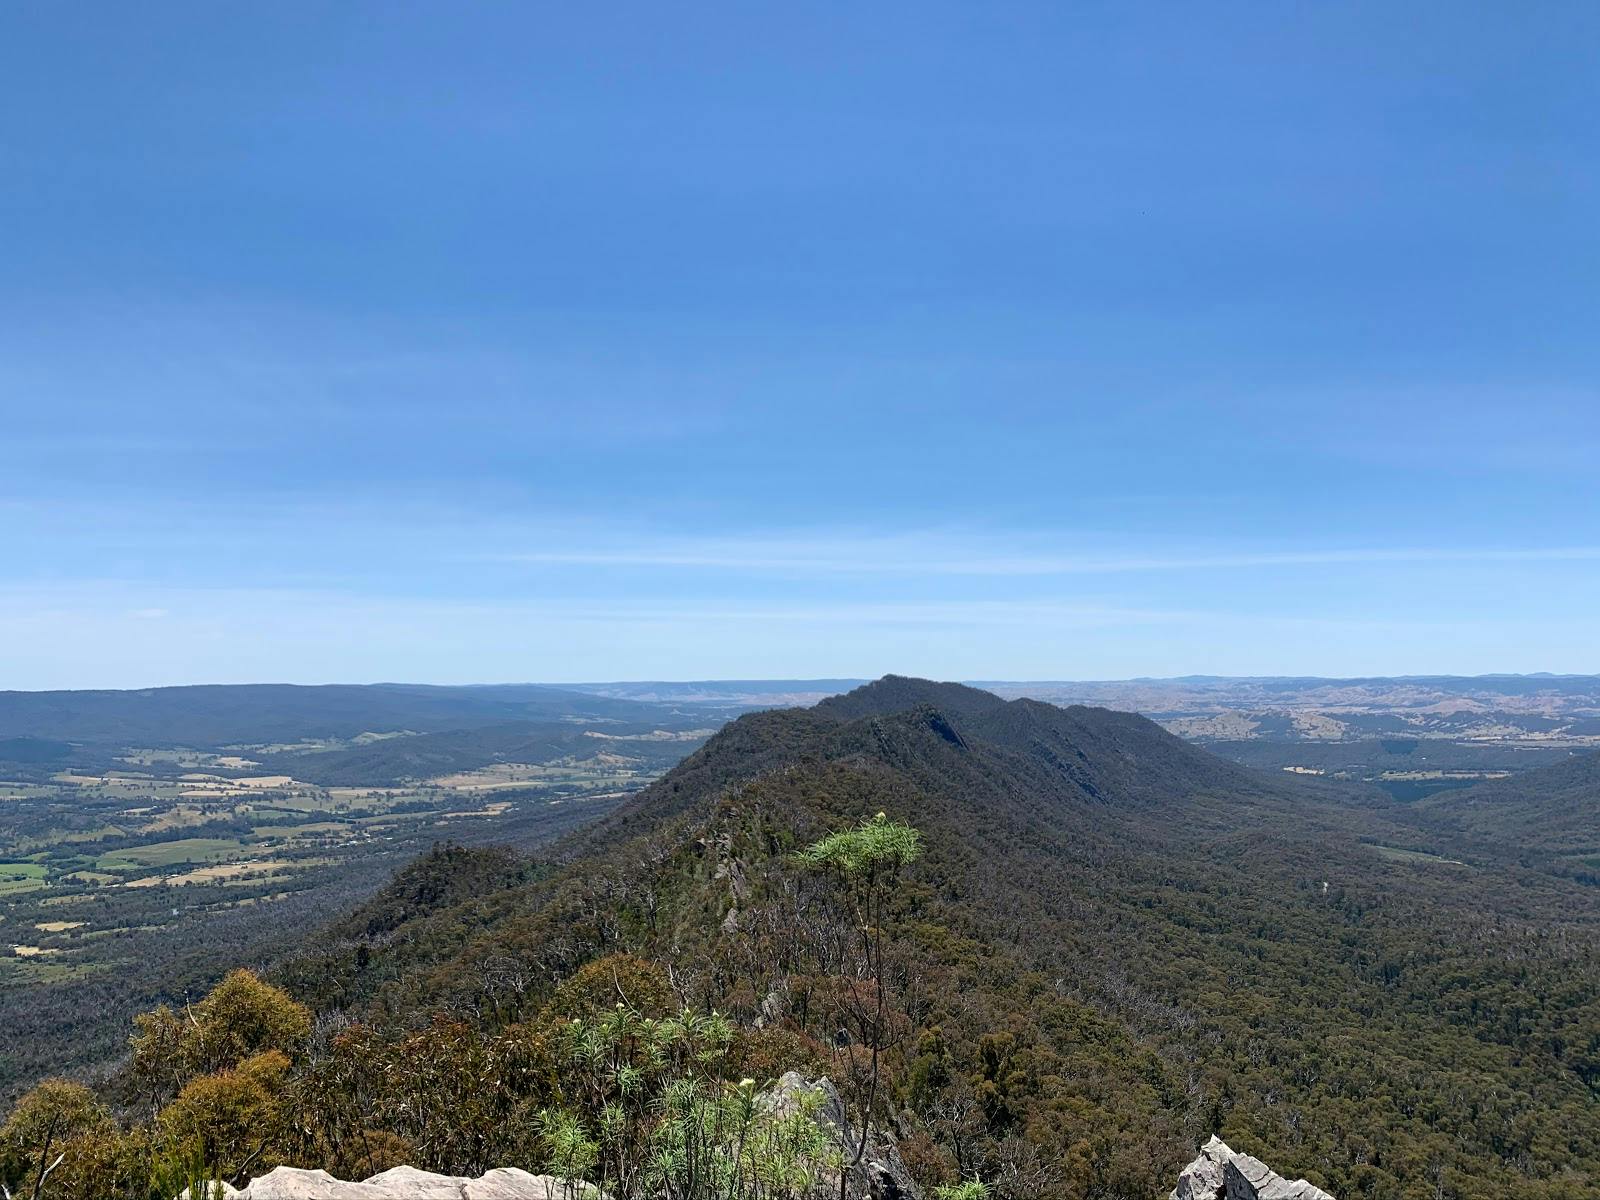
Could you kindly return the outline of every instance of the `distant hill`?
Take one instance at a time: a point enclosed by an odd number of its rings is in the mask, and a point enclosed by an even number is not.
[[[805,912],[814,889],[792,852],[827,833],[883,812],[921,828],[928,854],[906,877],[891,919],[892,986],[906,1027],[889,1056],[891,1104],[904,1137],[934,1159],[961,1145],[964,1161],[1039,1198],[1155,1195],[1211,1132],[1346,1197],[1401,1197],[1446,1182],[1445,1196],[1595,1197],[1600,1170],[1600,1006],[1600,908],[1595,890],[1511,865],[1462,866],[1428,854],[1404,807],[1229,764],[1129,713],[1000,698],[963,686],[890,676],[812,708],[757,712],[734,721],[662,779],[519,875],[498,861],[470,873],[459,859],[426,858],[283,968],[281,976],[309,1001],[401,1030],[444,1010],[511,1027],[541,1011],[565,979],[607,955],[634,954],[658,963],[681,999],[789,1033],[819,1055],[842,1034],[828,1020],[826,966],[813,957]]]
[[[605,754],[637,761],[642,770],[654,772],[673,765],[705,738],[687,730],[680,736],[660,727],[681,724],[664,713],[656,722],[603,724],[600,730],[576,726],[571,722],[512,722],[476,728],[382,739],[340,750],[258,755],[259,770],[325,786],[386,786],[466,772],[500,764],[545,763],[566,758],[581,761]]]
[[[674,708],[536,685],[448,687],[396,684],[311,686],[254,684],[250,685],[206,685],[121,691],[0,692],[0,739],[28,738],[110,745],[186,746],[195,748],[353,737],[362,733],[404,730],[426,733],[505,722],[578,720],[657,723],[670,718],[693,723]]]
[[[1600,886],[1600,753],[1587,753],[1563,762],[1438,796],[1419,804],[1419,817],[1433,827],[1514,856],[1550,861],[1559,868]]]
[[[861,685],[865,679],[813,679],[656,681],[585,683],[561,685],[570,689],[621,699],[721,707],[751,708],[807,705],[825,697],[848,691]]]
[[[1315,748],[1336,743],[1412,738],[1428,741],[1432,760],[1467,758],[1490,747],[1527,752],[1600,746],[1600,676],[1487,675],[1467,677],[1442,676],[1339,678],[1291,677],[1200,677],[1088,682],[994,683],[991,689],[1006,697],[1028,696],[1054,703],[1088,703],[1143,712],[1183,736],[1209,744],[1236,743],[1244,739]],[[1502,756],[1515,770],[1535,763]]]

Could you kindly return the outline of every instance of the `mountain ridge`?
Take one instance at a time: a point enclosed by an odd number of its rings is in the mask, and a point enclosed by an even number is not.
[[[673,708],[538,685],[478,685],[463,687],[402,684],[227,684],[119,690],[105,689],[44,692],[0,691],[0,736],[46,738],[73,742],[199,746],[352,736],[385,730],[433,732],[513,720],[558,719],[576,714],[594,718],[638,721],[659,720]]]
[[[511,883],[486,870],[484,889],[387,921],[382,895],[284,972],[300,994],[403,1026],[439,1009],[519,1022],[548,1002],[556,982],[619,953],[663,963],[681,1000],[789,1031],[808,1055],[830,1053],[803,999],[815,985],[792,922],[814,885],[795,873],[796,849],[882,811],[922,829],[928,853],[901,885],[894,936],[908,1021],[920,1033],[891,1057],[892,1086],[919,1136],[937,1140],[943,1107],[979,1095],[986,1160],[996,1170],[1040,1170],[1038,1195],[1155,1194],[1209,1133],[1348,1196],[1401,1196],[1432,1156],[1467,1187],[1532,1198],[1571,1176],[1563,1162],[1600,1162],[1600,1139],[1583,1131],[1600,1081],[1600,1055],[1585,1049],[1581,980],[1600,980],[1594,901],[1558,880],[1509,866],[1431,867],[1376,854],[1370,838],[1416,836],[1388,807],[1352,809],[1346,794],[1224,763],[1134,715],[987,697],[970,689],[895,677],[815,709],[758,712],[738,719],[662,778]],[[1573,1150],[1513,1149],[1493,1096],[1504,1080]],[[939,1086],[917,1091],[922,1051],[937,1032]],[[1441,1114],[1431,1098],[1448,1086],[1478,1099]],[[1394,1097],[1401,1110],[1363,1103],[1374,1088]],[[1511,1159],[1532,1154],[1541,1164],[1532,1181]],[[1470,1079],[1450,1073],[1457,1062],[1476,1063]],[[1386,1146],[1376,1162],[1356,1146]]]

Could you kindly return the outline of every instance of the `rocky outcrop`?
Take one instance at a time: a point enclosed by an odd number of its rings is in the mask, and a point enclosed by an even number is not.
[[[1200,1150],[1199,1155],[1182,1172],[1169,1200],[1335,1200],[1330,1194],[1303,1179],[1285,1180],[1259,1160],[1232,1150],[1220,1138],[1213,1136]]]
[[[1177,1186],[1170,1195],[1170,1200],[1218,1200],[1223,1194],[1223,1169],[1226,1162],[1231,1160],[1233,1153],[1220,1138],[1213,1136],[1200,1150],[1199,1154],[1180,1174]]]
[[[213,1185],[202,1194],[209,1200],[317,1200],[602,1200],[602,1194],[591,1186],[544,1175],[537,1176],[515,1168],[498,1168],[475,1179],[430,1173],[407,1166],[396,1167],[359,1182],[341,1181],[323,1171],[280,1166],[240,1190],[224,1184]],[[189,1200],[187,1190],[179,1200]]]
[[[324,1171],[280,1166],[240,1190],[221,1184],[204,1200],[607,1200],[605,1194],[592,1186],[512,1168],[495,1169],[475,1179],[429,1173],[407,1166],[393,1168],[360,1182],[340,1181]],[[858,1142],[844,1104],[834,1084],[826,1077],[810,1081],[790,1071],[762,1098],[769,1111],[786,1114],[798,1111],[809,1095],[818,1097],[813,1119],[830,1134],[844,1160],[849,1200],[924,1200],[905,1167],[893,1137],[881,1130],[870,1133],[859,1161],[854,1161]],[[838,1171],[818,1181],[812,1200],[837,1200],[840,1192]],[[186,1192],[176,1200],[191,1200]]]
[[[511,1168],[494,1169],[476,1178],[440,1175],[405,1166],[393,1168],[359,1182],[340,1181],[324,1171],[280,1166],[241,1190],[220,1183],[204,1193],[206,1200],[608,1200],[593,1186]],[[1335,1200],[1330,1194],[1304,1180],[1285,1180],[1257,1159],[1234,1151],[1214,1136],[1183,1171],[1169,1200]],[[909,1176],[892,1136],[881,1133],[870,1136],[860,1161],[847,1167],[851,1200],[922,1200],[921,1192]],[[858,1144],[843,1103],[830,1079],[806,1080],[796,1072],[786,1073],[764,1100],[773,1112],[794,1112],[808,1093],[821,1096],[815,1119],[833,1133],[848,1164]],[[840,1194],[837,1173],[819,1182],[814,1200],[831,1200]],[[186,1191],[176,1200],[191,1200]]]

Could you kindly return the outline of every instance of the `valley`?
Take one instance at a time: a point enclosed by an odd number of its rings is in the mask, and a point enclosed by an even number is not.
[[[127,1016],[155,995],[180,995],[214,980],[221,945],[234,963],[266,963],[335,912],[357,902],[409,859],[438,843],[538,845],[609,810],[702,743],[719,717],[645,706],[617,708],[537,697],[536,720],[452,728],[478,718],[481,695],[464,688],[464,717],[430,695],[437,712],[405,714],[435,730],[351,731],[364,719],[381,719],[394,699],[380,692],[346,718],[332,714],[321,696],[292,694],[300,703],[261,721],[250,711],[207,734],[205,717],[176,713],[164,746],[159,731],[143,727],[137,697],[92,718],[70,712],[45,719],[11,718],[30,734],[0,737],[0,1023],[18,1034],[0,1045],[0,1093],[10,1093],[45,1070],[98,1068],[119,1056]],[[206,737],[235,738],[250,727],[268,728],[276,740],[207,742]],[[132,746],[112,740],[127,730],[141,736]],[[234,703],[248,710],[248,689]]]
[[[493,837],[506,838],[516,826],[565,825],[569,820],[541,810],[591,811],[603,809],[655,776],[651,761],[609,752],[537,763],[510,764],[393,787],[323,787],[283,775],[256,776],[188,770],[175,777],[132,769],[91,776],[67,772],[36,783],[6,783],[0,809],[6,861],[0,863],[0,902],[7,903],[6,924],[20,926],[43,911],[94,910],[99,916],[92,930],[64,932],[25,963],[0,956],[0,978],[15,985],[47,972],[54,977],[116,969],[117,960],[77,954],[95,939],[144,927],[121,920],[150,906],[131,892],[160,891],[176,913],[279,902],[360,870],[367,860],[391,860],[433,840],[481,841],[485,822],[494,822]]]
[[[1101,682],[980,683],[1006,697],[1026,696],[1060,704],[1083,703],[1142,712],[1173,733],[1247,765],[1373,785],[1406,802],[1600,750],[1600,676],[1529,675],[1344,679],[1202,677]]]

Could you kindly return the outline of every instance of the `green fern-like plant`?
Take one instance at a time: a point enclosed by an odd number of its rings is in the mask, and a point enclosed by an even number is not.
[[[891,820],[885,813],[881,812],[853,829],[836,831],[798,853],[803,864],[814,869],[834,869],[851,880],[904,867],[921,856],[921,833],[911,825]]]
[[[220,1175],[213,1164],[208,1164],[202,1144],[196,1142],[170,1142],[159,1149],[152,1162],[149,1194],[150,1200],[173,1200],[179,1196],[189,1200],[222,1200],[224,1189]]]
[[[540,1113],[538,1132],[548,1171],[570,1181],[579,1195],[589,1184],[620,1200],[796,1200],[810,1191],[822,1173],[838,1166],[838,1152],[815,1118],[821,1096],[803,1097],[780,1111],[752,1079],[727,1079],[734,1030],[721,1014],[687,1011],[657,1021],[621,1005],[593,1019],[575,1019],[562,1029],[563,1103]]]

